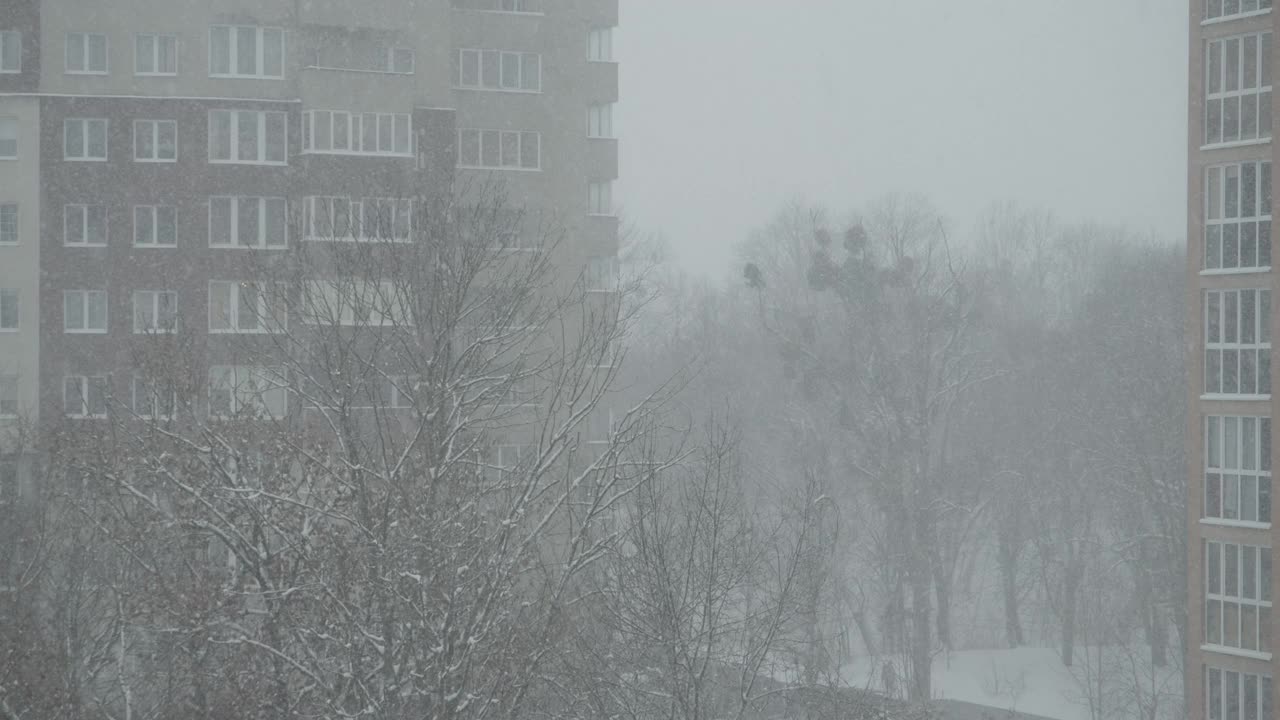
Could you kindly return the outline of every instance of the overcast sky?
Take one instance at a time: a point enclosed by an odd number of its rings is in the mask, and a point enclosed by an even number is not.
[[[735,271],[732,248],[792,198],[824,203],[839,211],[852,210],[888,192],[909,191],[927,194],[948,216],[956,233],[968,233],[982,208],[1001,199],[1051,209],[1064,219],[1095,220],[1158,232],[1180,243],[1185,234],[1187,15],[1186,0],[624,0],[618,39],[623,101],[618,110],[622,168],[617,197],[628,221],[642,231],[663,234],[681,265],[716,276]]]

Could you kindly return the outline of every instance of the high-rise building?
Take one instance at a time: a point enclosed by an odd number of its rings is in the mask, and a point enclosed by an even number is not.
[[[197,349],[213,347],[213,335],[254,331],[237,325],[248,302],[233,269],[247,252],[270,256],[322,238],[338,217],[392,238],[409,231],[405,189],[426,182],[456,186],[497,182],[512,205],[556,217],[565,239],[556,260],[566,277],[615,273],[618,232],[611,193],[619,166],[611,119],[619,87],[611,40],[618,13],[617,0],[127,0],[87,3],[75,0],[0,0],[0,500],[18,492],[24,449],[39,444],[20,429],[42,427],[51,418],[91,419],[105,412],[106,397],[133,403],[139,415],[159,413],[129,350],[130,337],[169,330],[179,321]],[[196,412],[210,412],[215,395],[201,393]],[[216,367],[232,361],[206,356],[212,383]]]
[[[1271,556],[1275,540],[1271,472],[1272,448],[1276,446],[1271,349],[1275,332],[1272,209],[1273,120],[1277,112],[1272,89],[1275,16],[1271,0],[1190,0],[1188,262],[1190,375],[1188,439],[1189,503],[1187,660],[1185,666],[1189,717],[1217,720],[1271,720],[1277,701],[1273,599],[1277,594]]]

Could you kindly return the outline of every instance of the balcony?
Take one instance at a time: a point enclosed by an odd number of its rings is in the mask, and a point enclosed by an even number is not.
[[[348,0],[300,0],[299,19],[302,24],[344,28],[358,27],[385,30],[402,30],[414,26],[416,18],[423,14],[420,3],[413,0],[375,0],[353,4]]]

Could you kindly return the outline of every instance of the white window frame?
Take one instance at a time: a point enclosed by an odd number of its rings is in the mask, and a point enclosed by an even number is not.
[[[1270,142],[1274,121],[1271,116],[1272,81],[1270,64],[1266,60],[1274,55],[1272,31],[1238,35],[1205,41],[1205,95],[1203,148],[1255,144]],[[1246,75],[1245,67],[1246,47],[1250,39],[1254,42],[1254,66],[1252,71],[1257,84],[1251,87],[1245,87]],[[1253,102],[1254,131],[1252,137],[1245,134],[1245,103]],[[1234,61],[1237,65],[1236,89],[1227,89],[1228,71],[1234,42]],[[1233,134],[1227,131],[1227,112],[1233,104],[1236,108],[1236,123]],[[1212,129],[1215,107],[1217,111],[1219,137],[1213,137]],[[1216,79],[1213,71],[1218,70]]]
[[[133,123],[133,162],[166,163],[177,163],[178,149],[178,140],[177,121],[169,119],[135,119]],[[173,141],[172,146],[172,157],[161,157],[161,127],[171,128]],[[141,148],[138,142],[141,131],[150,135],[151,145],[153,153],[150,157],[141,155]]]
[[[505,92],[537,94],[542,92],[542,55],[538,53],[480,48],[463,48],[458,50],[458,68],[457,87],[461,89],[494,92]],[[526,61],[529,57],[536,59],[537,67],[536,76],[533,82],[526,82]],[[493,72],[497,80],[497,84],[486,84],[485,74],[486,63],[498,62],[497,70]],[[475,83],[468,83],[465,70],[469,57],[474,61],[477,74]],[[507,78],[507,60],[515,56],[515,63],[518,68],[515,78]]]
[[[178,225],[178,216],[177,207],[173,205],[135,205],[133,209],[133,221],[134,225],[133,238],[133,246],[139,248],[173,248],[177,247]],[[174,234],[171,242],[160,242],[160,212],[171,212],[173,217],[172,225]],[[139,234],[143,227],[139,220],[141,215],[149,215],[150,237],[148,242],[139,242],[140,236]]]
[[[366,198],[342,196],[309,196],[304,199],[304,239],[312,241],[383,242],[407,243],[413,241],[413,200],[405,198]],[[388,237],[369,236],[365,230],[371,225],[369,215],[373,212],[372,225],[377,226],[382,219],[379,215],[384,204],[390,206],[392,236]],[[349,230],[359,231],[339,234],[335,231],[343,217]],[[341,207],[347,208],[344,216],[339,211]],[[329,235],[321,232],[326,228],[331,231]]]
[[[607,446],[611,443],[616,432],[617,419],[611,407],[598,407],[589,415],[586,425],[588,445]],[[603,420],[605,435],[602,439],[598,433]]]
[[[1250,718],[1257,720],[1274,720],[1273,716],[1263,710],[1270,710],[1270,700],[1272,693],[1272,678],[1265,674],[1243,672],[1205,664],[1203,693],[1205,705],[1204,720],[1243,720]],[[1250,678],[1255,689],[1256,707],[1246,709],[1246,698]],[[1231,718],[1227,718],[1228,698],[1235,697],[1236,714]],[[1225,686],[1229,679],[1234,687],[1229,693]]]
[[[20,244],[20,215],[19,204],[15,202],[0,202],[0,247],[13,247]]]
[[[1225,21],[1259,16],[1269,14],[1272,9],[1272,0],[1205,0],[1202,24],[1207,25]],[[1228,6],[1235,6],[1235,11],[1228,11]],[[1215,15],[1215,6],[1217,10]]]
[[[268,334],[285,330],[285,309],[280,302],[281,288],[275,287],[271,283],[244,281],[209,280],[208,285],[208,333],[213,334]],[[249,310],[256,326],[241,326],[242,290],[251,285],[256,289],[257,308]],[[215,293],[226,292],[227,302],[227,316],[223,325],[215,315]]]
[[[1272,605],[1271,591],[1272,557],[1270,547],[1207,540],[1203,540],[1202,547],[1204,564],[1203,589],[1205,598],[1202,641],[1205,646],[1220,652],[1233,653],[1253,653],[1270,658],[1270,633],[1261,631],[1264,626],[1269,630]],[[1253,620],[1252,641],[1245,641],[1246,619],[1245,607],[1252,608]],[[1235,588],[1227,587],[1228,565],[1235,563]],[[1230,628],[1227,615],[1229,606],[1234,606],[1234,629]],[[1253,585],[1251,598],[1247,593],[1248,588],[1246,578],[1250,578]],[[1234,631],[1234,644],[1228,636],[1228,631]],[[1246,568],[1245,563],[1251,560],[1252,567]]]
[[[176,34],[168,33],[141,33],[134,34],[135,76],[147,76],[168,77],[177,76],[179,72],[179,39]],[[159,70],[162,55],[160,51],[161,43],[166,41],[171,44],[171,55],[173,62],[173,71]],[[151,44],[149,56],[152,70],[142,70],[141,65],[145,54],[141,52],[140,43],[145,39],[149,39]]]
[[[351,64],[333,64],[322,61],[321,49],[317,48],[308,69],[337,71],[360,73],[369,73],[399,75],[413,75],[416,71],[416,49],[401,45],[386,45],[384,62],[379,67],[356,67]],[[406,54],[408,59],[408,68],[399,67],[397,61],[399,54]]]
[[[19,157],[18,119],[13,116],[0,116],[0,160],[14,160]],[[13,148],[12,153],[6,153],[4,149],[7,143],[12,143]],[[6,137],[5,133],[6,128],[12,129],[12,137]]]
[[[595,27],[588,30],[587,55],[587,61],[592,62],[610,63],[615,62],[613,50],[613,27]]]
[[[613,124],[613,112],[615,103],[601,103],[590,105],[587,110],[587,138],[592,139],[616,139]]]
[[[355,278],[333,278],[308,281],[304,287],[302,321],[307,325],[369,328],[374,327],[411,327],[411,312],[405,293],[391,280],[374,281]]]
[[[108,119],[102,118],[65,118],[63,130],[64,161],[93,162],[106,162],[109,156],[109,138],[110,124]],[[103,151],[101,155],[90,155],[91,128],[101,127]],[[70,154],[67,140],[78,123],[80,140],[84,154],[77,156]]]
[[[541,172],[541,153],[542,145],[541,132],[526,130],[503,130],[487,128],[459,128],[457,132],[458,152],[458,168],[473,169],[536,172]],[[531,138],[535,144],[536,163],[530,166],[524,164],[525,145]],[[516,164],[508,164],[505,154],[507,143],[514,139]],[[476,151],[475,162],[468,162],[464,155],[463,149],[468,147],[473,137]],[[497,147],[494,152],[496,163],[486,163],[486,151],[489,143],[497,142]]]
[[[105,419],[108,415],[109,377],[104,375],[65,375],[63,379],[63,412],[66,417],[81,419]],[[70,399],[70,384],[73,380],[78,387],[79,402],[80,412],[66,412]],[[94,412],[95,399],[93,391],[96,387],[101,394],[101,412]]]
[[[247,196],[212,196],[207,206],[209,217],[209,247],[221,249],[241,249],[282,250],[287,248],[289,243],[288,210],[287,200],[283,197]],[[258,202],[258,236],[252,244],[243,244],[239,236],[239,215],[242,204],[248,202]],[[213,208],[214,202],[229,201],[229,243],[216,243],[213,228],[214,217]],[[268,224],[264,221],[267,216],[267,209],[273,203],[278,204],[280,209],[281,233],[281,242],[277,244],[268,244]]]
[[[133,334],[172,334],[177,332],[179,320],[178,309],[178,295],[177,291],[161,290],[138,290],[133,293]],[[170,298],[170,308],[166,322],[162,322],[162,298]]]
[[[412,115],[408,113],[390,113],[316,109],[303,112],[303,130],[304,152],[310,154],[358,155],[380,156],[414,157],[414,139]],[[322,135],[317,131],[322,127],[327,128],[328,147],[321,147],[317,140]],[[403,129],[404,143],[398,147],[397,127]],[[334,140],[341,135],[346,135],[345,148],[339,146]],[[390,136],[384,150],[383,137],[389,126]],[[340,126],[339,117],[343,120],[343,133],[335,133]],[[365,142],[372,139],[373,149],[366,149]]]
[[[598,293],[611,293],[619,291],[620,281],[620,269],[618,257],[611,255],[605,256],[590,256],[584,271],[584,280],[587,292]]]
[[[63,306],[64,334],[107,334],[110,325],[108,296],[105,290],[64,290],[63,295]],[[84,326],[76,328],[68,326],[69,318],[66,310],[71,302],[78,302]],[[91,314],[91,302],[94,298],[100,300],[102,305],[102,327],[89,326]]]
[[[1209,166],[1205,168],[1204,205],[1205,223],[1202,264],[1203,272],[1210,274],[1249,271],[1263,272],[1270,269],[1274,242],[1272,235],[1272,163],[1267,160]]]
[[[65,74],[82,75],[107,75],[110,71],[110,45],[108,36],[104,33],[84,32],[66,32],[65,39],[64,70]],[[103,47],[103,68],[95,69],[89,67],[91,59],[90,54],[91,40],[94,36],[102,39]],[[86,67],[76,69],[72,68],[71,51],[74,44],[79,44],[84,62]]]
[[[8,373],[0,375],[0,419],[16,419],[19,415],[19,401],[20,375]]]
[[[288,165],[288,114],[282,111],[249,110],[245,109],[213,109],[208,112],[208,155],[210,164],[241,164],[283,166]],[[239,135],[241,124],[247,121],[253,123],[256,134],[257,158],[240,158]],[[214,131],[215,117],[226,116],[228,123],[228,157],[215,157],[216,136]],[[272,117],[278,118],[279,122],[277,126],[282,134],[279,145],[283,154],[282,159],[276,160],[268,159],[268,129],[271,125],[267,120]]]
[[[14,333],[19,332],[21,325],[21,305],[19,288],[0,288],[0,333]],[[13,321],[12,325],[6,324],[4,318],[12,312]]]
[[[1206,290],[1202,296],[1205,340],[1203,385],[1205,398],[1262,399],[1270,398],[1272,381],[1270,367],[1271,338],[1270,333],[1270,290],[1247,288],[1243,289]],[[1254,389],[1267,392],[1240,392],[1243,379],[1242,371],[1248,364],[1245,358],[1253,356]],[[1245,299],[1255,304],[1252,320],[1255,326],[1246,333],[1242,332],[1245,319]],[[1227,391],[1225,363],[1233,361],[1235,365],[1235,391]],[[1211,376],[1215,355],[1219,375],[1216,386]],[[1250,335],[1253,341],[1246,342]]]
[[[163,392],[157,388],[154,381],[139,375],[134,375],[131,379],[130,397],[132,410],[138,418],[150,420],[170,420],[177,415],[177,392]],[[161,399],[165,395],[170,396],[169,413],[162,412]]]
[[[208,61],[208,77],[219,78],[246,79],[283,79],[287,60],[287,46],[285,30],[280,27],[244,25],[228,25],[216,24],[211,26],[208,35],[209,50]],[[249,73],[239,72],[238,61],[238,47],[239,37],[241,29],[252,29],[255,33],[256,54],[254,72]],[[214,33],[220,29],[228,29],[228,45],[227,52],[229,72],[223,73],[214,71]],[[280,73],[276,75],[266,73],[266,36],[269,32],[278,34],[279,42]]]
[[[288,415],[288,387],[280,383],[280,371],[269,368],[254,366],[216,365],[209,368],[209,414],[211,418],[229,418],[250,407],[266,413],[271,418],[282,418]],[[218,414],[214,412],[213,392],[226,391],[229,414]],[[278,408],[273,408],[271,399],[267,398],[267,393],[279,393]],[[230,382],[222,387],[223,378]]]
[[[17,74],[22,72],[22,32],[15,30],[0,30],[0,74]],[[17,65],[5,65],[5,58],[11,52],[10,48],[16,46]]]
[[[1206,415],[1204,419],[1204,481],[1201,516],[1205,524],[1266,528],[1271,525],[1272,502],[1270,417]],[[1255,518],[1246,517],[1251,510]],[[1216,513],[1210,510],[1216,506]]]
[[[518,468],[527,454],[532,454],[534,451],[531,445],[508,442],[494,444],[490,449],[489,456],[484,463],[484,470],[489,483],[500,484],[505,481],[508,473]]]
[[[98,204],[80,204],[73,203],[64,205],[63,220],[64,247],[106,247],[109,242],[110,221],[107,206]],[[101,234],[102,242],[90,242],[90,222],[92,209],[98,209],[101,213],[102,223]],[[72,242],[70,230],[78,222],[80,226],[81,242]],[[79,216],[73,218],[73,213]]]
[[[588,183],[588,208],[587,212],[588,216],[611,217],[616,217],[616,210],[612,196],[613,180],[596,180]]]

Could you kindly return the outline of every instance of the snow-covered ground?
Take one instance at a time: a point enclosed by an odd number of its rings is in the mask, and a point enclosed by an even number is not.
[[[1090,671],[1098,666],[1096,648],[1090,648],[1088,661],[1083,655],[1086,649],[1080,649],[1074,668],[1065,667],[1052,648],[1008,649],[960,651],[941,655],[934,662],[934,693],[936,697],[974,703],[1062,720],[1093,720],[1083,682],[1088,678],[1095,678],[1095,697],[1097,673]],[[1103,657],[1104,674],[1102,717],[1143,717],[1133,711],[1138,697],[1144,705],[1149,704],[1153,688],[1159,703],[1158,717],[1176,717],[1180,711],[1181,671],[1174,665],[1152,672],[1142,648],[1128,652],[1109,648]],[[851,664],[844,669],[844,680],[854,686],[880,689],[880,667],[865,661]]]

